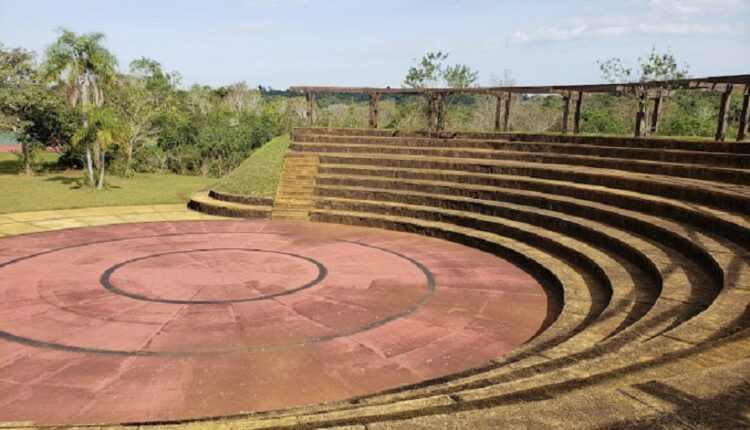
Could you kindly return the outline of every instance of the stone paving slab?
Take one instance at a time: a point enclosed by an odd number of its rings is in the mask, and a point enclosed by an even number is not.
[[[547,314],[547,298],[538,281],[506,261],[480,251],[433,238],[367,228],[304,222],[223,220],[189,211],[177,205],[141,207],[97,208],[6,215],[13,220],[0,224],[6,237],[0,239],[0,370],[0,422],[32,422],[55,425],[179,420],[238,414],[345,399],[445,375],[487,363],[523,343],[538,331]]]

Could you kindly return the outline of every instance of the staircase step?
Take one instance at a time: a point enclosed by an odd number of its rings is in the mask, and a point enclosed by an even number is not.
[[[309,212],[313,205],[313,197],[319,161],[317,155],[290,153],[285,157],[271,218],[277,220],[308,220]]]

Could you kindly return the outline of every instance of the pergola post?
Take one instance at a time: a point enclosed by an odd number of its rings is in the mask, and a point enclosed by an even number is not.
[[[379,100],[379,92],[373,92],[369,94],[369,108],[370,106],[369,115],[369,127],[375,129],[379,128],[378,127]]]
[[[429,131],[436,131],[436,116],[437,116],[436,112],[437,108],[436,106],[437,102],[436,97],[434,93],[429,93],[428,96],[429,123],[428,127]]]
[[[506,93],[505,105],[504,118],[503,131],[507,132],[510,131],[510,119],[511,105],[511,101],[512,97],[510,92]]]
[[[436,129],[441,131],[444,127],[444,119],[445,95],[441,93],[437,93],[437,104]]]
[[[567,134],[568,130],[569,115],[570,103],[570,93],[568,92],[563,95],[563,106],[562,129],[562,134]]]
[[[499,94],[496,97],[496,108],[495,112],[494,129],[496,131],[500,131],[501,127],[501,123],[502,103],[502,98]]]
[[[647,96],[645,91],[643,91],[638,100],[638,110],[636,114],[635,126],[634,133],[634,137],[639,138],[644,136],[645,132],[645,114],[647,100]]]
[[[724,141],[726,133],[727,124],[728,120],[728,115],[729,105],[731,97],[731,93],[733,88],[732,84],[727,84],[725,91],[722,93],[721,98],[718,117],[717,130],[715,138],[716,141]]]
[[[442,129],[444,124],[443,111],[443,104],[444,98],[442,93],[432,92],[429,96],[430,124],[430,131],[437,131]]]
[[[306,122],[307,126],[313,126],[314,122],[314,100],[315,96],[313,91],[307,90],[305,93],[307,106],[306,107]]]
[[[750,120],[749,103],[750,105],[750,84],[746,84],[744,88],[742,109],[739,122],[739,127],[737,137],[737,141],[741,141],[745,139],[745,138]]]
[[[574,122],[574,129],[573,134],[580,134],[580,129],[581,115],[582,105],[583,91],[578,91],[575,107]]]
[[[653,136],[658,132],[659,118],[661,108],[662,98],[662,94],[660,90],[654,99],[654,103],[650,126],[650,132]]]

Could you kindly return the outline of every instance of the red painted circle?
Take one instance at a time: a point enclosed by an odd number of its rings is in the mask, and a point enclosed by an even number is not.
[[[0,239],[0,421],[31,421],[54,424],[179,420],[266,410],[357,396],[441,376],[479,365],[516,347],[537,332],[546,316],[547,297],[535,279],[503,260],[473,249],[431,238],[372,229],[325,224],[254,221],[213,221],[134,224],[68,230]],[[103,273],[114,266],[109,279],[119,289],[156,300],[141,300],[107,290],[100,283]],[[295,289],[319,275],[315,261],[325,268],[324,276],[309,288]],[[185,299],[222,303],[169,303]]]

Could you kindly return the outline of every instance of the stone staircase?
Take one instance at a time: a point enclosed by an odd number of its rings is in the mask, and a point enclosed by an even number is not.
[[[313,195],[318,168],[318,157],[313,154],[306,154],[292,153],[285,157],[277,190],[271,218],[275,220],[308,220],[310,212],[313,207]]]
[[[291,160],[312,158],[282,174],[291,178],[277,196],[274,218],[280,197],[291,205],[281,214],[317,221],[376,227],[434,236],[481,249],[507,259],[535,275],[564,305],[551,311],[549,327],[519,349],[473,370],[360,398],[220,420],[216,424],[229,428],[350,428],[359,429],[520,428],[750,428],[750,168],[750,145],[661,139],[641,139],[496,133],[447,133],[303,128],[294,130]]]

